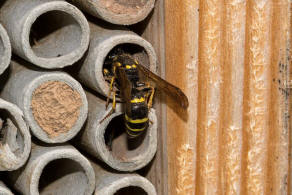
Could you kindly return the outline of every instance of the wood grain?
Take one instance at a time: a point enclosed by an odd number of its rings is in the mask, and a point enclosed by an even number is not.
[[[223,25],[223,0],[207,0],[205,1],[200,1],[199,51],[199,73],[198,110],[198,126],[197,163],[197,191],[196,189],[197,194],[216,194],[221,191],[219,181],[220,159],[219,155],[220,147],[219,143],[221,138],[222,112],[222,103],[223,95],[222,91],[223,75],[223,49],[222,45],[223,41],[222,25]]]
[[[168,176],[167,141],[166,115],[166,108],[163,99],[163,95],[159,93],[156,93],[155,101],[155,105],[156,113],[160,122],[158,125],[158,145],[157,152],[155,158],[152,163],[148,168],[146,176],[155,186],[158,194],[160,195],[168,194],[168,182],[167,180]],[[164,27],[164,0],[156,0],[155,8],[149,17],[142,23],[138,24],[138,29],[141,30],[140,34],[148,41],[152,44],[156,52],[158,60],[157,62],[158,66],[158,70],[157,71],[161,77],[165,77],[165,50]]]
[[[289,14],[290,6],[288,1],[284,0],[272,0],[272,26],[271,49],[272,47],[271,56],[271,89],[270,112],[271,116],[268,146],[269,153],[268,154],[268,166],[267,189],[266,188],[267,193],[276,194],[287,194],[288,186],[288,165],[289,137],[288,133],[289,131],[288,126],[289,120],[288,105],[289,89],[287,89],[287,85],[289,73],[288,68],[288,62],[289,55],[288,49],[290,44],[289,31],[290,21]]]
[[[167,162],[164,151],[161,157],[164,163],[168,163],[168,191],[159,190],[168,194],[291,194],[292,184],[291,170],[292,164],[290,157],[292,149],[291,122],[290,114],[292,109],[290,96],[292,84],[291,59],[291,0],[193,0],[185,1],[167,0],[164,7],[165,19],[165,73],[166,79],[183,89],[186,93],[190,101],[190,109],[186,112],[179,110],[171,100],[167,100],[167,108],[165,136],[167,135]],[[150,32],[156,32],[153,28]]]
[[[226,0],[224,8],[224,20],[223,31],[224,41],[223,45],[224,49],[224,57],[223,61],[224,67],[224,71],[223,86],[224,90],[223,94],[224,98],[223,104],[224,112],[223,116],[222,137],[223,135],[220,154],[222,166],[221,165],[222,177],[220,178],[223,187],[222,190],[223,194],[240,194],[241,186],[241,169],[242,157],[241,153],[242,149],[242,133],[243,125],[242,121],[243,113],[243,93],[245,53],[245,38],[246,16],[246,0]]]
[[[197,109],[198,81],[198,42],[199,8],[198,0],[183,1],[171,0],[167,0],[165,3],[165,24],[166,78],[167,80],[181,88],[187,95],[189,99],[190,105],[188,111],[180,110],[176,104],[169,99],[167,102],[167,132],[168,154],[168,178],[169,194],[194,194],[196,159],[195,153],[196,143]]]

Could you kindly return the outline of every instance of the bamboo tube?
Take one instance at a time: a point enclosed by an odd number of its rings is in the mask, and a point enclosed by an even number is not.
[[[109,171],[104,169],[100,166],[92,162],[91,163],[93,168],[95,172],[96,178],[96,184],[95,195],[104,194],[108,195],[121,194],[132,194],[147,195],[145,194],[151,195],[155,195],[157,194],[154,186],[145,178],[136,174],[122,174],[110,172]]]
[[[134,2],[121,1],[105,0],[69,0],[74,4],[81,9],[87,12],[92,15],[114,24],[125,25],[129,25],[137,23],[145,19],[149,14],[153,8],[156,0],[142,0]]]
[[[0,182],[0,194],[3,195],[13,195],[13,193],[9,190],[11,189],[7,188],[7,187],[1,180]]]
[[[80,59],[88,48],[89,40],[89,27],[86,19],[82,13],[74,6],[62,0],[24,0],[10,0],[5,2],[0,11],[0,20],[2,23],[11,39],[11,43],[14,53],[34,64],[41,67],[49,69],[60,68],[71,65]]]
[[[33,144],[30,158],[24,168],[10,173],[8,174],[9,180],[15,189],[19,192],[26,195],[51,194],[57,195],[72,194],[79,194],[90,195],[93,193],[95,184],[95,175],[92,167],[89,161],[73,147],[69,145],[61,146],[51,146],[47,147]]]
[[[23,112],[15,105],[11,103],[7,102],[0,98],[0,133],[1,137],[0,142],[0,171],[10,171],[15,170],[19,168],[24,165],[28,158],[30,153],[31,145],[31,137],[29,131],[25,122],[23,119]]]
[[[81,129],[87,117],[88,107],[86,96],[81,85],[68,74],[61,72],[48,72],[41,70],[34,70],[29,68],[27,63],[13,61],[11,64],[11,69],[12,75],[7,81],[1,94],[2,97],[16,104],[23,110],[24,116],[33,134],[39,139],[47,143],[63,143],[73,138]]]
[[[10,40],[8,36],[6,31],[0,23],[0,75],[6,70],[9,65],[11,57],[11,47]]]
[[[88,87],[100,93],[105,96],[107,96],[109,89],[109,84],[105,80],[103,76],[103,67],[105,59],[109,54],[111,50],[118,46],[127,44],[134,52],[133,56],[142,64],[150,69],[151,71],[156,72],[157,66],[157,58],[154,50],[150,43],[133,32],[121,30],[110,30],[96,25],[92,23],[90,23],[91,34],[89,50],[83,60],[79,64],[81,67],[78,73],[78,77],[81,82]]]
[[[153,158],[157,149],[157,120],[155,110],[151,109],[149,113],[149,119],[151,122],[144,137],[140,138],[134,142],[128,140],[124,128],[124,122],[123,117],[119,120],[117,120],[119,116],[123,116],[123,112],[122,104],[118,104],[115,113],[106,118],[111,109],[111,104],[107,110],[105,107],[105,101],[88,92],[86,93],[89,105],[89,113],[88,118],[83,130],[80,135],[76,140],[75,144],[95,157],[101,160],[114,169],[121,171],[134,171],[140,169],[148,164]],[[112,133],[118,135],[113,137],[111,146],[109,146],[106,135],[110,136]]]

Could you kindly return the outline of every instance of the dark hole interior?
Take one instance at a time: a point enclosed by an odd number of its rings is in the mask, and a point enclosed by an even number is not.
[[[113,156],[120,159],[121,160],[126,160],[130,158],[132,158],[144,151],[149,138],[146,136],[147,132],[147,130],[140,136],[136,138],[132,139],[134,138],[129,139],[127,136],[125,129],[124,122],[124,115],[120,115],[118,116],[113,118],[110,122],[105,131],[104,137],[105,141],[105,143],[108,148],[112,153]]]
[[[80,164],[70,159],[59,159],[52,161],[46,165],[42,172],[41,176],[39,180],[39,194],[52,194],[57,195],[66,194],[75,195],[84,194],[88,186],[87,178],[83,168]]]
[[[74,50],[81,44],[81,35],[82,33],[81,28],[77,21],[69,14],[62,11],[54,10],[55,11],[50,11],[39,16],[33,24],[31,28],[29,40],[30,40],[30,44],[34,52],[38,57],[49,58],[53,58],[62,56],[72,52]]]
[[[117,191],[114,195],[147,195],[147,194],[142,188],[135,186],[128,186],[130,187],[126,187],[121,189]]]
[[[17,156],[21,155],[23,151],[24,147],[24,142],[23,137],[19,130],[18,131],[19,128],[13,115],[11,115],[8,111],[4,109],[0,109],[0,145],[7,144],[12,152]]]

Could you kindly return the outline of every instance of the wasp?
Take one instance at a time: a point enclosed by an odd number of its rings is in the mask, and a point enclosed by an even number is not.
[[[173,98],[182,108],[186,109],[189,104],[186,95],[177,87],[171,84],[155,74],[139,63],[131,54],[123,52],[122,50],[117,50],[119,51],[109,56],[105,63],[106,67],[110,67],[103,69],[105,79],[110,83],[110,89],[107,96],[106,108],[109,104],[109,102],[111,95],[113,100],[111,112],[109,114],[113,113],[116,107],[116,96],[119,96],[124,101],[125,109],[124,119],[126,132],[127,132],[128,138],[135,138],[141,135],[148,128],[149,124],[148,112],[152,106],[155,90],[159,89],[169,96]],[[146,78],[145,81],[141,78]]]

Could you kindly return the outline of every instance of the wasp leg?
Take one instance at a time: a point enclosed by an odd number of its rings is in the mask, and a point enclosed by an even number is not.
[[[115,82],[115,76],[113,76],[111,80],[110,87],[110,89],[108,93],[106,104],[106,109],[107,109],[109,102],[111,94],[113,90],[114,80]],[[115,99],[115,94],[114,97]]]
[[[116,92],[115,90],[113,96],[113,100],[112,109],[110,111],[100,122],[101,123],[106,119],[112,115],[115,111],[116,107]]]
[[[151,86],[148,87],[152,90],[151,91],[150,96],[148,102],[148,108],[149,110],[152,106],[153,99],[155,92],[155,88]]]
[[[147,82],[146,84],[145,82],[145,88],[142,90],[147,91],[146,99],[148,100],[148,109],[150,109],[152,107],[153,99],[155,93],[155,89],[154,87],[150,85],[151,84]]]

